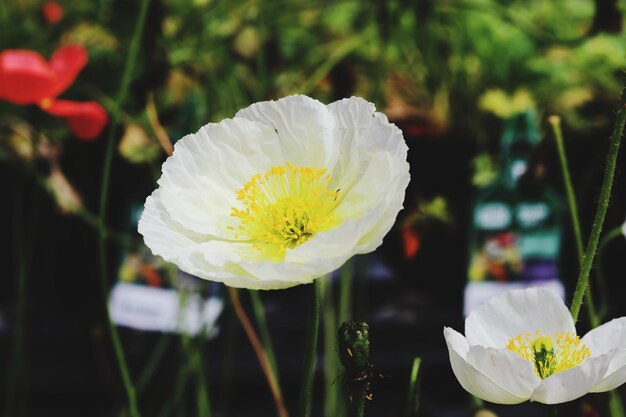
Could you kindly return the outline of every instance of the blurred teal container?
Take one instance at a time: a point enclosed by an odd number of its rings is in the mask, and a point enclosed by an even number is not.
[[[470,224],[467,282],[464,297],[464,311],[465,315],[489,298],[508,290],[540,285],[552,287],[563,296],[564,288],[560,280],[559,270],[561,247],[563,206],[561,200],[545,183],[528,171],[529,161],[540,140],[536,114],[532,110],[512,116],[506,120],[500,145],[501,151],[501,172],[493,182],[479,191],[474,202]]]

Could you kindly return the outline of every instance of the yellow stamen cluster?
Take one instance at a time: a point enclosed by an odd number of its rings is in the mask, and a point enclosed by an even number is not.
[[[231,216],[240,220],[239,227],[227,227],[235,233],[234,239],[243,237],[262,253],[262,257],[276,262],[283,260],[288,248],[293,248],[308,240],[319,232],[331,229],[338,223],[332,211],[336,208],[338,190],[329,189],[331,177],[325,168],[296,167],[288,162],[286,165],[274,166],[262,174],[256,174],[237,191],[237,198],[243,205],[244,209],[231,208]]]
[[[572,333],[556,333],[552,336],[543,336],[538,329],[533,336],[531,333],[521,334],[508,340],[506,348],[517,353],[534,365],[535,372],[540,378],[544,379],[554,374],[571,368],[580,364],[587,358],[591,356],[591,350],[584,344],[580,340],[578,336]]]

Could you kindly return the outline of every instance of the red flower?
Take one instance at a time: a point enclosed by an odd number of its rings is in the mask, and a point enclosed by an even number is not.
[[[55,0],[50,0],[45,3],[42,7],[41,11],[44,19],[46,23],[51,24],[55,24],[59,22],[62,18],[64,13],[63,9]]]
[[[87,63],[88,59],[87,51],[81,45],[70,45],[61,48],[54,53],[49,63],[37,52],[26,50],[5,50],[0,53],[0,99],[21,105],[36,104],[43,110],[53,115],[65,118],[71,130],[78,138],[88,140],[96,138],[108,122],[108,116],[104,109],[98,104],[94,102],[78,102],[55,99],[70,86]]]

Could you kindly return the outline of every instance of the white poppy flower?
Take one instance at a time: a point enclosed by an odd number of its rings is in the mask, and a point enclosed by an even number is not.
[[[479,307],[468,316],[465,322],[465,337],[451,328],[444,328],[444,334],[448,348],[453,371],[463,388],[475,396],[490,402],[504,404],[516,404],[527,400],[550,404],[562,403],[576,399],[590,392],[603,392],[616,388],[626,381],[626,317],[615,319],[590,331],[581,340],[577,335],[571,315],[561,299],[554,291],[546,288],[531,288],[507,292],[494,298]]]
[[[234,118],[204,125],[197,133],[188,135],[176,143],[174,153],[163,165],[159,186],[148,198],[138,227],[146,244],[154,253],[175,264],[182,270],[205,279],[223,282],[229,286],[256,289],[279,289],[309,282],[338,268],[353,255],[371,252],[379,246],[401,209],[409,179],[406,144],[400,130],[370,103],[355,97],[325,105],[306,96],[290,96],[279,100],[257,103],[238,112]]]

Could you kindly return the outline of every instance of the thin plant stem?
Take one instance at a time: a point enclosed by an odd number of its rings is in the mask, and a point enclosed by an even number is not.
[[[250,290],[249,292],[254,314],[259,331],[260,338],[268,358],[269,364],[274,375],[280,391],[280,379],[279,377],[277,363],[274,352],[268,325],[266,320],[265,309],[259,293],[255,290]]]
[[[324,415],[327,417],[333,417],[339,415],[337,410],[338,406],[338,390],[340,385],[334,383],[339,374],[339,366],[338,355],[336,355],[336,340],[337,326],[336,311],[333,296],[333,288],[331,280],[321,280],[322,290],[321,309],[323,321],[324,367]]]
[[[355,258],[353,257],[346,262],[339,270],[339,304],[336,324],[337,328],[343,323],[352,318],[352,284],[355,267]],[[346,405],[345,401],[337,401],[337,416],[344,416],[346,413]],[[338,355],[333,355],[335,362],[337,365],[337,373],[340,368]],[[342,395],[342,390],[340,384],[334,384],[337,386],[336,391],[338,396]],[[331,335],[334,337],[336,332]]]
[[[129,247],[132,239],[130,235],[126,233],[110,229],[105,226],[101,226],[97,216],[84,207],[80,207],[75,211],[71,212],[70,214],[75,216],[97,232],[103,227],[106,238],[114,241],[119,245],[126,247]],[[39,188],[47,193],[51,199],[55,199],[52,189],[47,183],[45,178],[40,175],[31,167],[17,166],[12,166],[23,175],[34,181]],[[31,219],[30,223],[35,224]]]
[[[474,408],[479,409],[483,408],[484,406],[484,401],[478,397],[471,395],[471,402]]]
[[[354,271],[354,261],[352,257],[341,267],[339,272],[340,290],[338,316],[338,325],[350,319],[351,317],[351,301],[352,279]]]
[[[148,96],[146,106],[146,114],[151,127],[156,136],[159,143],[167,155],[170,156],[173,154],[173,146],[171,140],[159,120],[158,114],[154,100],[154,94],[151,92]]]
[[[208,392],[208,384],[206,378],[202,356],[201,346],[195,346],[193,355],[194,361],[194,368],[196,375],[196,400],[199,417],[211,417],[211,410]]]
[[[312,287],[313,292],[309,333],[307,337],[307,343],[305,346],[305,353],[304,370],[301,388],[300,401],[300,411],[299,416],[303,417],[307,417],[311,416],[314,373],[316,361],[316,352],[318,333],[320,310],[321,284],[320,280],[329,278],[323,277],[315,280]]]
[[[227,287],[228,293],[232,304],[236,314],[249,339],[256,354],[261,367],[267,380],[278,411],[281,417],[288,417],[288,413],[279,387],[276,378],[271,369],[267,355],[250,321],[241,304],[237,289],[232,287]]]
[[[172,340],[172,335],[168,333],[163,333],[160,337],[156,345],[146,363],[142,372],[137,380],[136,385],[137,394],[139,394],[148,384],[155,372]]]
[[[158,414],[158,417],[166,417],[172,414],[178,404],[182,398],[192,369],[192,365],[190,361],[187,361],[183,366],[179,367],[179,369],[175,381],[177,382],[172,386],[174,387],[173,394],[168,400],[161,408],[161,412]]]
[[[114,112],[112,116],[104,161],[102,180],[100,191],[100,202],[98,219],[100,278],[101,289],[106,319],[114,350],[127,396],[131,417],[139,417],[140,413],[137,403],[135,389],[132,382],[119,336],[110,316],[108,308],[108,283],[105,224],[112,159],[115,142],[115,132],[120,116],[120,112]],[[150,0],[142,0],[135,30],[131,40],[120,87],[116,101],[120,108],[123,107],[133,75],[137,59],[141,39],[145,23]]]
[[[363,388],[363,389],[359,394],[357,399],[356,400],[356,407],[355,416],[358,417],[362,417],[364,416],[365,406],[366,395],[365,388]]]
[[[581,266],[584,256],[582,235],[574,190],[571,181],[560,125],[560,118],[556,116],[551,116],[549,120],[555,136],[564,180],[566,189],[571,218],[576,241],[579,263]],[[621,228],[617,228],[610,231],[603,239],[600,243],[598,253],[596,280],[602,285],[601,293],[605,295],[604,286],[604,277],[601,257],[606,244],[609,241],[615,236],[621,234]],[[602,314],[598,314],[595,308],[592,295],[589,289],[585,292],[585,298],[591,326],[593,329],[600,325]],[[623,404],[616,390],[610,390],[609,408],[612,417],[625,417]]]
[[[187,360],[194,375],[196,383],[195,385],[196,405],[199,417],[211,417],[211,411],[208,390],[208,386],[205,375],[201,349],[202,345],[202,338],[206,338],[206,326],[203,325],[196,336],[192,337],[187,331],[185,319],[190,299],[193,295],[193,291],[189,288],[182,287],[178,290],[179,296],[178,320],[178,325],[181,330],[181,339],[183,347],[184,356]]]
[[[407,400],[406,409],[405,413],[407,417],[416,416],[418,412],[419,408],[419,399],[420,381],[421,359],[420,357],[416,357],[413,362],[412,367],[409,383],[409,387],[407,396]]]
[[[609,404],[609,408],[611,417],[626,417],[626,413],[624,411],[624,406],[621,398],[619,394],[616,389],[610,390]]]
[[[552,116],[548,119],[551,124],[556,141],[559,158],[566,192],[572,226],[574,233],[577,251],[579,267],[581,266],[584,254],[584,248],[575,193],[572,183],[560,124],[560,117],[556,116]],[[600,319],[596,311],[591,290],[589,287],[585,293],[585,300],[587,304],[587,309],[591,325],[594,328],[600,325]]]
[[[227,305],[229,314],[226,317],[225,345],[224,354],[222,361],[222,374],[220,380],[220,392],[219,409],[222,415],[229,415],[228,411],[232,381],[232,373],[234,354],[234,347],[236,344],[237,335],[236,328],[236,319],[232,304],[228,303]]]
[[[626,119],[626,87],[621,91],[620,103],[613,132],[610,143],[601,191],[597,209],[589,239],[581,265],[580,271],[570,310],[575,323],[577,321],[584,294],[588,288],[589,275],[593,262],[604,220],[607,211],[610,198],[614,174],[616,166],[619,149]]]
[[[575,239],[579,261],[583,258],[584,251],[582,235],[579,219],[578,209],[569,171],[560,122],[560,117],[552,115],[548,119],[551,125],[556,142],[567,198]]]
[[[136,390],[136,395],[139,396],[151,380],[155,372],[172,340],[172,334],[164,333],[159,339],[140,375],[137,379],[135,384]],[[125,416],[129,413],[126,408],[120,415]]]

